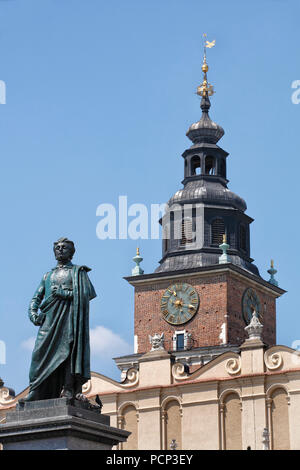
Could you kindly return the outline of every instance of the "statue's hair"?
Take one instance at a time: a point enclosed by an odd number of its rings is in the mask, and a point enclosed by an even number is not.
[[[74,254],[76,250],[75,251],[75,246],[73,241],[70,240],[66,237],[62,237],[60,238],[55,242],[54,243],[54,251],[56,246],[59,243],[63,242],[71,245],[72,253],[72,258]]]

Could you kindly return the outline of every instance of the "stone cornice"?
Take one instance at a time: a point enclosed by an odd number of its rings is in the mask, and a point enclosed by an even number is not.
[[[159,360],[164,360],[169,359],[170,361],[171,355],[167,351],[162,349],[163,350],[158,350],[150,351],[141,356],[139,360],[139,363],[156,361]]]
[[[206,276],[207,275],[213,275],[225,273],[229,273],[237,278],[242,279],[246,278],[249,283],[256,287],[259,285],[260,288],[277,297],[283,295],[286,291],[268,282],[262,278],[231,263],[226,264],[221,264],[209,266],[193,268],[182,270],[165,272],[146,274],[136,276],[124,277],[125,280],[135,287],[145,285],[151,284],[155,281],[158,282],[167,280],[172,282],[173,280],[178,279]]]
[[[182,392],[187,391],[183,389],[185,389],[189,386],[196,386],[200,384],[215,384],[227,382],[238,382],[242,380],[253,379],[257,378],[257,380],[264,377],[266,378],[280,375],[285,376],[290,374],[294,376],[298,371],[300,379],[300,368],[294,369],[288,369],[280,371],[273,371],[275,372],[268,371],[260,373],[250,374],[242,374],[235,377],[215,377],[203,379],[195,380],[187,380],[183,382],[170,384],[166,385],[162,385],[143,387],[127,390],[114,391],[110,392],[98,393],[99,396],[102,396],[112,394],[119,394],[134,393],[162,389],[182,388]]]

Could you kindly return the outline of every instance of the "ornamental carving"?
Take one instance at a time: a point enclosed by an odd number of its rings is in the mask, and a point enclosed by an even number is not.
[[[176,362],[172,367],[172,375],[175,380],[184,380],[188,378],[188,366],[179,362]]]
[[[128,369],[126,373],[126,377],[123,383],[121,384],[125,387],[129,387],[137,385],[139,381],[139,372],[136,368],[132,367]]]
[[[240,358],[232,358],[226,361],[225,368],[226,370],[229,375],[235,375],[241,372],[241,362]]]
[[[151,351],[164,349],[164,333],[160,334],[156,333],[155,332],[153,336],[149,335],[149,340],[152,347]]]
[[[281,354],[276,352],[272,354],[269,355],[267,351],[264,356],[264,359],[266,367],[271,370],[275,370],[281,367],[283,363],[283,359]]]
[[[5,387],[1,387],[0,390],[0,405],[6,405],[13,402],[15,399],[15,393],[12,389]]]
[[[83,394],[90,392],[92,384],[91,380],[88,380],[82,387],[82,393],[85,393]]]

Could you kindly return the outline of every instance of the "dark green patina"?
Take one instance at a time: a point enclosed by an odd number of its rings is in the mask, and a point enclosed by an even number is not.
[[[81,393],[82,385],[90,379],[89,311],[89,301],[97,296],[86,272],[91,271],[87,266],[72,265],[71,259],[75,251],[74,245],[67,238],[61,238],[54,246],[54,250],[58,263],[56,268],[45,274],[31,301],[29,309],[29,318],[36,325],[40,326],[32,355],[32,359],[29,376],[30,382],[30,391],[28,395],[23,401],[57,398],[63,396],[74,397]]]

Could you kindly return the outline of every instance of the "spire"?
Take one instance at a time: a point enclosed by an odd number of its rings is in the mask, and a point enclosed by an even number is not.
[[[212,48],[215,44],[215,40],[210,42],[205,39],[204,46],[204,54],[202,67],[203,77],[203,81],[197,88],[196,94],[201,97],[202,97],[200,106],[202,111],[202,117],[199,121],[191,125],[186,134],[194,144],[203,142],[216,144],[224,134],[223,128],[211,120],[208,113],[211,106],[209,96],[214,95],[214,89],[212,84],[208,82],[207,73],[209,69],[206,59],[206,48]],[[206,38],[206,34],[203,34],[204,38]]]
[[[163,228],[169,235],[169,241],[163,240],[162,247],[162,258],[156,272],[174,271],[202,266],[208,266],[225,263],[231,263],[259,276],[258,268],[251,262],[255,261],[250,257],[250,240],[249,225],[254,220],[244,214],[247,208],[246,202],[239,196],[228,189],[227,168],[226,160],[229,154],[219,146],[219,141],[224,134],[223,128],[214,122],[209,115],[211,105],[210,100],[214,92],[214,86],[209,82],[208,75],[209,68],[207,61],[208,50],[215,45],[215,41],[209,42],[204,34],[204,55],[200,65],[202,78],[197,85],[196,94],[200,97],[199,102],[202,113],[201,119],[190,126],[186,134],[193,144],[182,153],[184,161],[184,178],[182,182],[184,187],[178,190],[169,200],[166,207],[166,212],[161,221]],[[171,207],[182,208],[181,233],[178,237],[177,223],[172,216],[174,212]],[[226,239],[222,242],[222,236],[225,232],[231,245],[227,244]],[[185,207],[192,207],[191,215],[186,215]],[[186,231],[192,231],[194,236],[186,236]],[[197,211],[200,206],[202,211]]]
[[[207,73],[209,69],[208,65],[206,61],[206,48],[210,48],[215,46],[215,40],[214,40],[210,42],[206,40],[205,39],[204,49],[204,53],[202,69],[203,73],[203,81],[201,85],[197,87],[197,94],[202,97],[201,106],[202,111],[203,109],[202,105],[203,107],[207,102],[208,106],[208,110],[210,106],[210,101],[208,97],[214,94],[213,84],[212,86],[207,80]],[[204,38],[206,38],[207,34],[203,34]]]
[[[132,270],[132,274],[133,276],[142,275],[144,272],[140,266],[141,261],[143,261],[143,258],[140,256],[139,247],[137,247],[136,254],[136,255],[133,259],[133,260],[136,264],[136,265]]]
[[[269,270],[267,271],[270,275],[271,276],[268,282],[276,286],[278,286],[278,282],[275,278],[274,276],[277,272],[277,271],[274,267],[274,262],[275,261],[271,260],[271,266]]]

